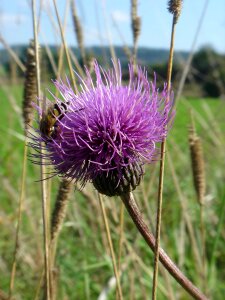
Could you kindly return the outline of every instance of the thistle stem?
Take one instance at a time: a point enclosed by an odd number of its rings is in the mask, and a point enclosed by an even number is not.
[[[189,280],[179,269],[176,265],[169,257],[164,251],[163,249],[159,247],[159,259],[163,265],[174,278],[194,299],[199,300],[208,300],[208,298]],[[135,201],[132,193],[128,193],[121,196],[121,198],[129,214],[136,226],[139,231],[153,252],[155,251],[156,243],[155,237],[153,235],[149,230],[148,227],[144,221],[139,209]]]

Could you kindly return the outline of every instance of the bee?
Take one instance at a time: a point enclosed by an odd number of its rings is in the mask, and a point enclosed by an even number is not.
[[[58,122],[58,120],[61,120],[64,116],[67,110],[67,106],[65,103],[61,103],[60,107],[56,102],[54,105],[49,106],[46,113],[44,113],[41,119],[40,124],[40,131],[42,135],[46,138],[50,139],[52,138],[56,138],[59,132],[60,128]]]

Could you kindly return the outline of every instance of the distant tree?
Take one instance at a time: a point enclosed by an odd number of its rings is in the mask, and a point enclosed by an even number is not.
[[[205,96],[216,97],[220,96],[223,92],[223,88],[225,83],[225,56],[219,54],[214,50],[208,46],[201,49],[195,54],[192,62],[192,66],[197,72],[194,73],[195,80],[202,85],[204,90]]]

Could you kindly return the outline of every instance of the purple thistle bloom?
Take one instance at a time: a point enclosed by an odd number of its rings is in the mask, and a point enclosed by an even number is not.
[[[160,94],[156,87],[156,81],[149,83],[146,71],[138,68],[136,77],[130,64],[129,69],[130,80],[128,85],[122,85],[122,79],[120,63],[117,74],[115,63],[113,70],[105,71],[95,61],[95,81],[91,78],[90,73],[86,70],[87,79],[83,80],[79,77],[81,81],[79,94],[75,94],[69,82],[66,83],[55,81],[55,85],[65,101],[55,98],[57,107],[67,106],[66,112],[56,117],[56,130],[52,136],[46,136],[41,133],[37,139],[45,142],[47,151],[45,157],[54,167],[56,173],[84,184],[91,180],[99,191],[110,196],[119,194],[132,190],[140,183],[140,179],[143,174],[143,165],[156,159],[158,152],[156,145],[166,137],[174,112],[171,113],[173,98],[165,86]],[[122,190],[119,186],[122,181]]]

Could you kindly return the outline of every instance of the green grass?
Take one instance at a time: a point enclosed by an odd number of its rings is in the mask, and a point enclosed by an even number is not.
[[[223,263],[225,258],[224,241],[225,190],[224,185],[225,178],[223,165],[224,157],[224,140],[221,135],[225,128],[224,123],[224,103],[218,99],[181,99],[178,105],[175,121],[169,136],[167,151],[170,155],[179,183],[183,195],[185,199],[186,211],[190,219],[199,251],[200,250],[199,209],[193,187],[188,145],[188,126],[190,122],[189,105],[194,111],[197,130],[202,139],[206,165],[207,177],[207,199],[205,207],[205,223],[207,235],[207,262],[211,272],[208,273],[207,284],[213,299],[223,300],[225,291],[224,282],[225,274]],[[89,299],[96,299],[113,274],[111,262],[108,249],[105,245],[106,235],[103,226],[102,218],[96,194],[92,191],[92,199],[88,201],[83,197],[79,191],[74,190],[63,229],[59,239],[57,258],[58,289],[58,299]],[[16,112],[8,97],[8,92],[14,96],[17,106],[21,108],[23,91],[21,86],[8,87],[9,91],[0,90],[1,105],[0,116],[0,141],[1,145],[0,152],[1,165],[0,173],[2,184],[0,191],[1,207],[0,222],[1,226],[0,235],[0,247],[1,251],[0,272],[1,276],[0,289],[6,292],[8,291],[14,245],[17,205],[19,195],[23,158],[23,149],[24,145],[21,113]],[[26,184],[26,194],[21,231],[20,248],[15,285],[15,299],[33,299],[43,267],[43,251],[40,184],[36,181],[40,179],[39,167],[28,161]],[[167,158],[166,162],[162,226],[162,246],[180,266],[184,273],[201,288],[202,283],[189,235],[186,227],[179,197],[175,187]],[[153,256],[126,213],[125,218],[125,234],[126,246],[123,250],[122,261],[125,265],[126,270],[122,277],[122,287],[125,299],[130,299],[130,292],[134,293],[136,299],[148,299],[151,292],[151,280],[148,272],[152,273]],[[146,219],[154,222],[156,207],[158,176],[157,178],[159,163],[147,168],[143,189],[147,190],[150,180],[154,181],[149,193],[147,207],[143,200],[143,191],[141,187],[135,192],[137,199]],[[116,198],[104,198],[110,223],[115,248],[118,249],[118,236],[120,200]],[[186,292],[182,290],[174,280],[170,278],[169,283],[173,290],[176,299],[190,299]],[[165,293],[168,289],[164,277],[160,274],[158,299],[167,299]],[[52,193],[52,205],[53,205],[59,181],[54,177]],[[130,246],[141,259],[141,263],[130,254]],[[115,299],[115,290],[112,290],[108,299]],[[152,175],[156,166],[156,175]],[[184,240],[182,255],[182,239]]]

